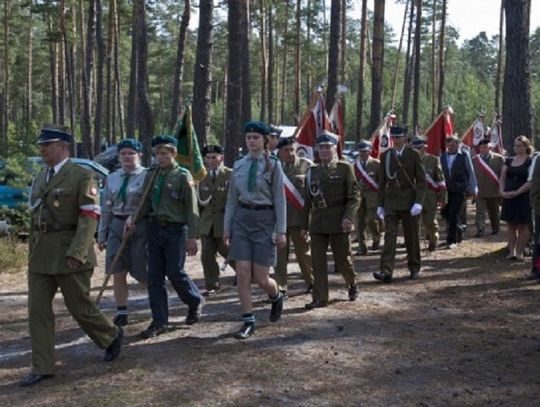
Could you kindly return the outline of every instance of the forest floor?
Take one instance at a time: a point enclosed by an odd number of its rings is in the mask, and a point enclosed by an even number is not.
[[[483,405],[538,406],[540,394],[540,284],[524,279],[530,268],[530,257],[525,263],[505,260],[505,232],[479,239],[470,237],[475,231],[470,225],[467,239],[455,250],[440,249],[429,255],[424,251],[422,278],[408,280],[404,249],[398,249],[394,284],[384,285],[372,279],[372,272],[378,270],[378,253],[354,258],[361,292],[356,302],[348,302],[346,288],[340,275],[329,273],[331,305],[326,308],[306,312],[303,305],[312,299],[306,294],[296,261],[290,263],[289,298],[286,302],[282,320],[274,325],[268,321],[269,307],[262,292],[254,287],[255,312],[258,322],[256,334],[243,342],[232,337],[239,327],[239,304],[231,268],[222,277],[223,290],[207,300],[201,321],[193,326],[184,325],[186,308],[170,290],[172,332],[144,341],[138,335],[151,322],[145,291],[131,284],[130,323],[126,328],[124,346],[118,359],[112,363],[102,362],[103,353],[86,337],[66,311],[60,293],[55,298],[57,375],[31,388],[20,388],[17,383],[29,370],[31,359],[27,322],[27,288],[25,272],[0,272],[0,404],[7,406],[29,405],[126,406],[168,405],[193,406],[377,406],[400,405],[410,406]],[[205,288],[198,257],[188,258],[186,268],[200,287]],[[110,288],[101,303],[104,312],[114,317],[114,304]],[[93,277],[94,296],[103,280],[102,263]]]

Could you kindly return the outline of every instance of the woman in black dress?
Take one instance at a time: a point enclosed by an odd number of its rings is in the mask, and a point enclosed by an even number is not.
[[[531,219],[531,210],[529,196],[530,182],[527,182],[529,168],[532,161],[531,157],[532,149],[530,140],[524,136],[519,136],[514,141],[514,146],[515,156],[506,159],[501,175],[500,182],[500,190],[503,200],[502,204],[501,219],[508,223],[508,246],[509,254],[507,259],[514,260],[523,260],[523,251],[529,239],[529,230],[528,225]]]

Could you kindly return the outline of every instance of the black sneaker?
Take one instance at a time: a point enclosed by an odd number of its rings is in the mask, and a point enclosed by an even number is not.
[[[373,276],[376,280],[382,281],[384,283],[388,284],[392,282],[392,277],[385,273],[381,272],[375,272],[374,271]]]
[[[140,336],[144,339],[152,338],[162,334],[168,332],[168,327],[165,325],[159,325],[152,323],[147,329],[141,332]]]
[[[235,338],[238,339],[246,339],[250,336],[255,332],[255,325],[253,324],[247,324],[245,323],[239,331],[235,334]]]
[[[269,318],[271,322],[276,322],[280,320],[282,314],[284,298],[283,294],[280,292],[278,292],[278,297],[274,299],[273,298],[271,309],[270,318]]]
[[[111,344],[107,347],[105,351],[104,360],[109,362],[112,361],[117,358],[121,351],[122,340],[123,336],[123,329],[120,327],[118,327],[118,332],[116,337]]]
[[[355,284],[351,284],[348,288],[348,293],[349,301],[354,301],[358,298],[359,292],[358,286],[355,282]]]
[[[189,308],[188,313],[185,320],[186,324],[191,325],[192,325],[199,321],[202,315],[202,309],[204,301],[203,302],[202,298],[198,305]]]
[[[119,327],[122,327],[128,325],[128,315],[126,314],[117,314],[113,320],[114,324]]]

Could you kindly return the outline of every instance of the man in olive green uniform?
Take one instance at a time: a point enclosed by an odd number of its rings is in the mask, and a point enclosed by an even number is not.
[[[325,131],[317,140],[317,150],[320,159],[320,163],[309,169],[306,178],[307,195],[306,200],[306,209],[304,217],[304,227],[309,230],[311,238],[311,248],[314,278],[313,299],[311,303],[306,304],[306,310],[328,306],[328,278],[327,249],[329,243],[332,250],[336,270],[342,274],[348,287],[349,300],[354,301],[358,296],[358,289],[350,255],[350,247],[349,234],[352,229],[360,199],[360,195],[352,166],[346,161],[336,159],[336,152],[337,136]]]
[[[426,152],[426,141],[418,138],[412,141],[412,146],[420,153],[426,174],[426,190],[421,215],[429,251],[435,251],[439,236],[439,225],[436,217],[438,207],[442,207],[446,202],[446,186],[444,180],[444,176],[439,158]]]
[[[491,231],[493,235],[499,233],[500,217],[500,210],[501,196],[499,190],[499,181],[504,163],[504,158],[499,154],[495,153],[490,150],[490,140],[485,139],[478,142],[478,154],[473,157],[473,165],[477,181],[478,191],[476,199],[476,226],[477,230],[476,237],[482,237],[485,233],[485,227],[486,211],[490,219]]]
[[[395,126],[389,130],[393,141],[393,147],[385,152],[382,157],[381,162],[379,203],[377,210],[378,217],[385,219],[385,242],[380,264],[380,271],[373,274],[374,278],[387,283],[391,283],[395,262],[395,252],[399,221],[402,223],[407,253],[407,261],[411,279],[417,278],[420,272],[421,267],[419,235],[419,216],[422,211],[422,205],[424,198],[426,186],[425,172],[419,152],[410,147],[405,145],[406,128]]]
[[[372,146],[370,142],[366,141],[362,141],[357,145],[358,155],[355,164],[355,172],[361,195],[361,200],[357,216],[357,232],[359,247],[355,255],[364,255],[368,254],[366,229],[369,229],[373,240],[371,250],[379,250],[380,238],[383,227],[383,221],[377,217],[376,211],[378,202],[378,195],[379,187],[378,182],[380,161],[370,156]]]
[[[296,145],[294,137],[288,137],[280,140],[277,146],[278,150],[278,156],[281,160],[284,174],[284,183],[285,193],[287,200],[287,233],[286,231],[287,245],[283,248],[279,248],[277,254],[277,263],[275,269],[275,279],[279,287],[279,290],[286,295],[287,289],[287,267],[289,255],[290,241],[294,244],[295,253],[300,269],[306,285],[307,292],[311,291],[313,282],[312,261],[309,252],[309,245],[301,231],[304,225],[305,198],[306,194],[305,183],[306,172],[313,164],[310,160],[296,156]]]
[[[105,349],[105,361],[112,361],[120,353],[123,330],[101,313],[89,295],[91,275],[96,264],[93,242],[99,216],[99,190],[91,173],[73,164],[69,159],[69,146],[74,141],[70,133],[54,128],[44,128],[38,138],[39,150],[46,168],[35,178],[31,193],[31,233],[29,243],[28,289],[29,324],[32,347],[32,372],[21,381],[20,386],[30,386],[54,375],[54,317],[52,302],[59,286],[67,308],[84,331],[100,348]]]
[[[220,270],[216,257],[218,252],[225,260],[229,251],[222,241],[224,215],[230,177],[232,173],[231,169],[223,165],[223,148],[218,145],[207,145],[202,150],[202,154],[205,159],[208,169],[208,174],[197,187],[200,217],[199,226],[199,233],[201,240],[201,259],[205,281],[205,290],[202,296],[210,296],[214,294],[220,289],[219,276]]]

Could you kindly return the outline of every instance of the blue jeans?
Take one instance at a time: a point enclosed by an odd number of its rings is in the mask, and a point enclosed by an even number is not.
[[[187,224],[172,224],[165,227],[151,222],[149,229],[148,246],[148,285],[149,301],[154,325],[168,325],[168,298],[165,281],[165,277],[167,277],[181,300],[191,309],[197,307],[202,300],[199,290],[184,269],[186,254],[186,246]]]

